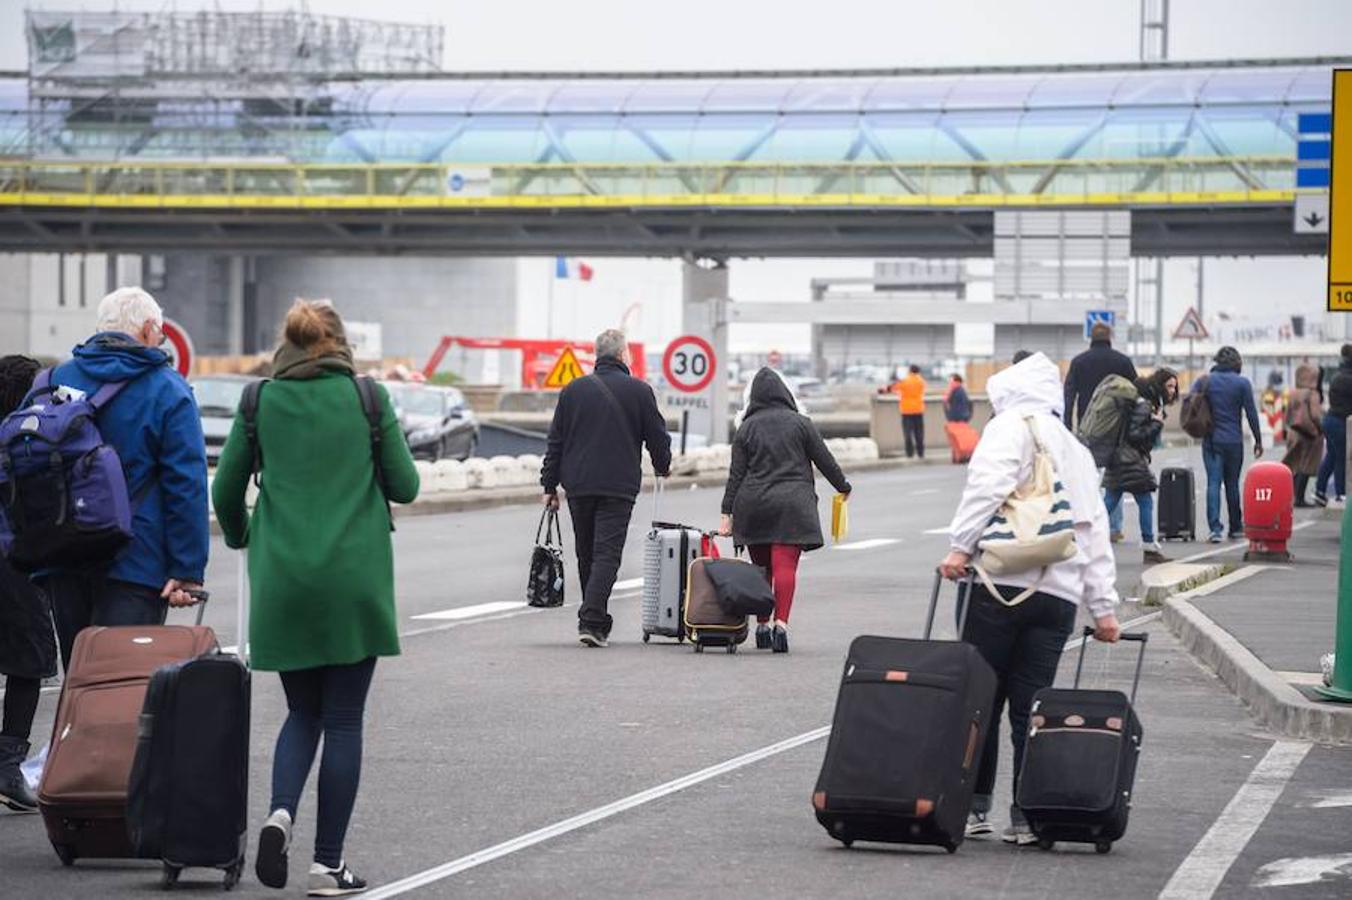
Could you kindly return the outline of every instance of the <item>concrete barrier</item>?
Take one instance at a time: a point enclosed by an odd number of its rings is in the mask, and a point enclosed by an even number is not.
[[[469,489],[469,474],[466,464],[457,460],[440,460],[432,466],[431,491],[435,493],[450,493],[461,492]]]
[[[483,489],[499,487],[496,472],[491,465],[489,460],[480,458],[472,458],[465,461],[468,489]]]

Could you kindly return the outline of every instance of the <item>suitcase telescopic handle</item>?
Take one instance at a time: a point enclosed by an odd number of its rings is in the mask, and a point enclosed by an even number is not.
[[[210,592],[203,589],[194,589],[186,591],[195,603],[191,604],[197,608],[195,625],[201,626],[203,621],[206,605],[210,597]]]
[[[968,568],[967,573],[960,583],[955,601],[958,613],[957,636],[961,641],[968,612],[970,608],[972,592],[975,580],[975,572]],[[923,637],[927,640],[931,638],[938,602],[944,579],[942,572],[936,568]]]
[[[1140,644],[1138,652],[1130,697],[1130,702],[1134,705],[1142,669],[1144,654],[1148,640],[1148,634],[1144,632],[1121,633],[1119,640],[1136,642]],[[1085,653],[1085,649],[1095,632],[1094,628],[1090,626],[1084,626],[1082,630],[1082,637],[1077,662],[1073,687],[1078,690]]]
[[[652,522],[656,525],[660,520],[659,513],[660,503],[660,499],[663,493],[664,479],[655,475],[655,481],[653,493],[653,505]]]

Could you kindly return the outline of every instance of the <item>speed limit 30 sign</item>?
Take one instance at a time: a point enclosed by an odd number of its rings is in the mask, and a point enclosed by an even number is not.
[[[663,360],[663,370],[666,381],[673,389],[687,393],[697,393],[703,391],[713,380],[717,368],[714,352],[709,342],[695,335],[685,335],[671,342],[666,349]]]

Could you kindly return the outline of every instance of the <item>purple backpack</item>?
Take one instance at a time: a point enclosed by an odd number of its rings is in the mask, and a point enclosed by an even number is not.
[[[81,569],[107,565],[125,547],[132,537],[132,512],[125,472],[116,450],[104,442],[96,422],[96,414],[120,392],[127,382],[104,384],[89,398],[61,400],[50,384],[52,369],[41,371],[24,403],[0,422],[0,553],[17,569],[28,571],[50,568]]]

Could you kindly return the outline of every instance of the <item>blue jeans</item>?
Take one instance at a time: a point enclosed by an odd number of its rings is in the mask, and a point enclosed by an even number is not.
[[[286,809],[295,821],[300,798],[322,736],[324,741],[318,784],[318,819],[313,860],[333,869],[342,864],[344,839],[355,803],[362,763],[362,727],[365,704],[376,660],[374,656],[355,664],[325,666],[279,673],[286,696],[289,713],[277,740],[272,776],[271,810]]]
[[[1315,493],[1327,496],[1326,486],[1332,476],[1336,496],[1346,496],[1346,420],[1327,413],[1323,418],[1326,453],[1317,473],[1315,485]]]
[[[76,636],[88,626],[164,625],[169,607],[157,588],[109,579],[101,573],[64,571],[42,576],[36,584],[46,596],[52,611],[63,669],[68,669]]]
[[[1143,544],[1155,544],[1154,509],[1154,498],[1153,493],[1134,493],[1138,507],[1141,536]],[[1105,490],[1104,499],[1111,519],[1115,513],[1121,522],[1122,510],[1121,500],[1123,496],[1123,492],[1119,490]]]
[[[1203,442],[1203,460],[1207,477],[1206,504],[1208,525],[1212,534],[1224,534],[1221,521],[1220,496],[1223,482],[1227,503],[1230,535],[1235,536],[1242,534],[1243,526],[1239,480],[1244,458],[1243,444],[1216,444],[1208,440]]]
[[[1108,511],[1110,530],[1113,533],[1122,533],[1124,525],[1124,511],[1120,505],[1116,506],[1108,505]],[[1107,502],[1107,494],[1105,490],[1105,505]]]

